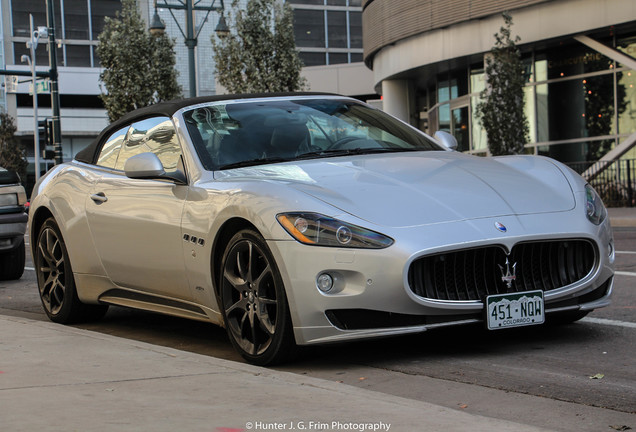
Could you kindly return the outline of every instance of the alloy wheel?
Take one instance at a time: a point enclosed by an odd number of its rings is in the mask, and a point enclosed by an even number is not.
[[[41,279],[40,285],[40,292],[43,304],[49,313],[56,316],[60,311],[64,303],[67,294],[66,279],[66,261],[62,243],[57,233],[50,227],[45,227],[39,237],[37,247],[37,270]]]
[[[271,345],[276,335],[277,321],[280,314],[280,299],[277,294],[276,285],[275,269],[260,246],[250,239],[242,239],[232,245],[226,256],[223,269],[222,298],[227,325],[236,344],[247,354],[255,357],[263,354]]]

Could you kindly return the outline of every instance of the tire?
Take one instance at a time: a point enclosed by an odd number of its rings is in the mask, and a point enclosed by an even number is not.
[[[78,298],[72,268],[64,241],[58,226],[53,218],[48,218],[40,229],[37,240],[34,262],[41,301],[45,311],[50,320],[54,322],[65,324],[102,318],[107,310],[109,305],[91,305],[82,303]]]
[[[274,259],[263,238],[253,230],[245,229],[234,235],[226,246],[222,259],[220,279],[220,297],[221,309],[228,335],[233,345],[245,360],[256,365],[273,365],[290,359],[297,354],[288,304],[282,280]]]
[[[0,280],[15,280],[20,279],[23,274],[25,265],[25,244],[23,238],[19,246],[13,250],[0,255]]]

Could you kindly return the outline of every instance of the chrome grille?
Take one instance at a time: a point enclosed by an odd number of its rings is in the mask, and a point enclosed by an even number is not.
[[[537,290],[549,291],[561,288],[577,282],[586,277],[594,268],[596,260],[595,248],[588,240],[569,240],[543,241],[518,243],[507,256],[503,246],[492,246],[441,253],[420,258],[414,261],[409,268],[408,279],[410,289],[417,295],[428,299],[458,301],[484,300],[487,295]],[[501,278],[507,272],[506,259],[510,262],[508,268],[512,274],[514,265],[515,278],[510,287]]]

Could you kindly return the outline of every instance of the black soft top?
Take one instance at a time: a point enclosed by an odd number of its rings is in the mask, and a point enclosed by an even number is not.
[[[188,98],[162,102],[127,113],[104,129],[92,143],[76,154],[75,160],[91,164],[95,162],[98,156],[98,151],[104,139],[127,124],[136,121],[151,117],[162,116],[172,117],[174,113],[183,108],[189,106],[203,103],[227,100],[255,98],[281,97],[302,96],[341,96],[336,94],[324,93],[300,92],[289,92],[285,93],[232,94]]]

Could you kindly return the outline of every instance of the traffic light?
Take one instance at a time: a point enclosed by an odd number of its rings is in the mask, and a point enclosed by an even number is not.
[[[49,140],[49,136],[48,121],[46,120],[39,120],[38,123],[38,131],[40,147],[42,147],[46,145],[48,145]]]
[[[53,132],[52,128],[53,124],[51,119],[46,119],[38,121],[38,130],[40,146],[42,150],[42,157],[45,159],[54,159],[55,155],[53,148],[54,143],[53,136]]]
[[[46,119],[44,120],[38,120],[38,130],[40,146],[42,147],[47,146],[53,146],[53,140],[52,119]]]

